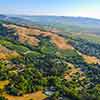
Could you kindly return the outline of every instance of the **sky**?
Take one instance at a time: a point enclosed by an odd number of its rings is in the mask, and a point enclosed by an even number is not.
[[[9,14],[26,15],[48,15],[65,16],[76,16],[89,17],[96,18],[100,19],[100,0],[0,0],[0,14]]]

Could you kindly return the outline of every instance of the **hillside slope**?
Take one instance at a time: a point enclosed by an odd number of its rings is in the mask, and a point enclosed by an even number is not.
[[[2,21],[2,23],[0,23],[0,81],[3,82],[7,81],[9,83],[3,85],[1,82],[3,88],[0,88],[1,90],[0,95],[10,100],[19,96],[17,100],[21,100],[21,98],[23,98],[27,96],[28,99],[24,99],[26,100],[31,99],[36,100],[42,99],[40,100],[47,98],[51,100],[58,100],[61,98],[64,100],[68,99],[71,100],[87,100],[88,98],[91,100],[99,100],[100,98],[100,78],[99,80],[100,74],[100,62],[98,61],[100,58],[100,45],[98,44],[92,43],[86,40],[80,39],[74,39],[70,37],[64,37],[54,32],[45,30],[40,28],[35,28],[31,26],[27,26],[23,25],[9,23]],[[92,59],[89,63],[87,56]],[[38,99],[38,92],[40,96]],[[95,57],[95,59],[92,58]]]

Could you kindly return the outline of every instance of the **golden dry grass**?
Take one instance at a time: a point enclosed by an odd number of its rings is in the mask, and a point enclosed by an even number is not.
[[[15,51],[12,51],[3,46],[0,45],[0,60],[5,60],[17,57],[21,56]]]
[[[66,80],[71,80],[73,76],[74,76],[78,73],[80,75],[79,80],[81,80],[85,79],[85,75],[84,74],[80,69],[81,68],[76,68],[73,64],[69,63],[66,64],[68,65],[70,69],[69,70],[65,72],[64,76]]]
[[[21,96],[12,96],[5,93],[2,95],[9,100],[43,100],[48,97],[46,95],[41,92],[43,91],[39,91],[37,92],[28,94]]]
[[[8,85],[9,81],[7,80],[3,81],[0,81],[0,89],[4,89],[5,85]]]
[[[37,46],[39,41],[37,38],[36,39],[34,35],[40,35],[40,30],[36,29],[28,28],[20,26],[12,25],[14,24],[8,24],[10,25],[5,25],[6,27],[11,28],[15,28],[19,36],[19,40],[21,43],[25,43],[26,42],[32,45],[33,46]]]
[[[72,49],[72,46],[70,44],[66,43],[66,42],[63,37],[61,37],[55,34],[56,35],[52,35],[51,38],[53,42],[54,43],[55,43],[58,48],[63,49]]]
[[[28,26],[28,28],[20,26],[17,26],[12,24],[10,25],[5,25],[6,27],[11,28],[15,28],[19,36],[19,41],[23,43],[27,42],[32,45],[35,46],[37,46],[39,42],[39,41],[35,36],[41,35],[45,36],[49,36],[54,44],[59,48],[62,49],[72,49],[72,46],[69,44],[65,42],[64,38],[52,32],[50,32],[42,31],[38,29],[30,28]]]
[[[82,55],[86,63],[91,64],[98,64],[96,63],[100,64],[100,59],[97,58],[93,56]]]
[[[96,58],[98,57],[86,55],[81,53],[82,52],[77,51],[77,53],[83,57],[86,63],[91,64],[100,64],[100,59]]]

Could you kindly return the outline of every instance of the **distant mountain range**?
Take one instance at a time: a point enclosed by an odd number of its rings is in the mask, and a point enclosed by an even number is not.
[[[19,15],[0,15],[0,19],[3,20],[12,22],[20,24],[35,25],[43,27],[46,29],[56,29],[61,31],[62,32],[77,33],[75,32],[90,33],[94,33],[99,35],[100,33],[100,20],[98,19],[89,18],[77,17],[73,17],[57,16],[25,16],[21,15],[23,16]]]

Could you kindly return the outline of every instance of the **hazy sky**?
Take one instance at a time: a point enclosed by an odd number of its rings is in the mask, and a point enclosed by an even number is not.
[[[79,16],[88,17],[99,18],[100,20],[100,0],[0,0],[0,13],[3,14],[18,14],[35,15],[54,15],[71,16]]]

